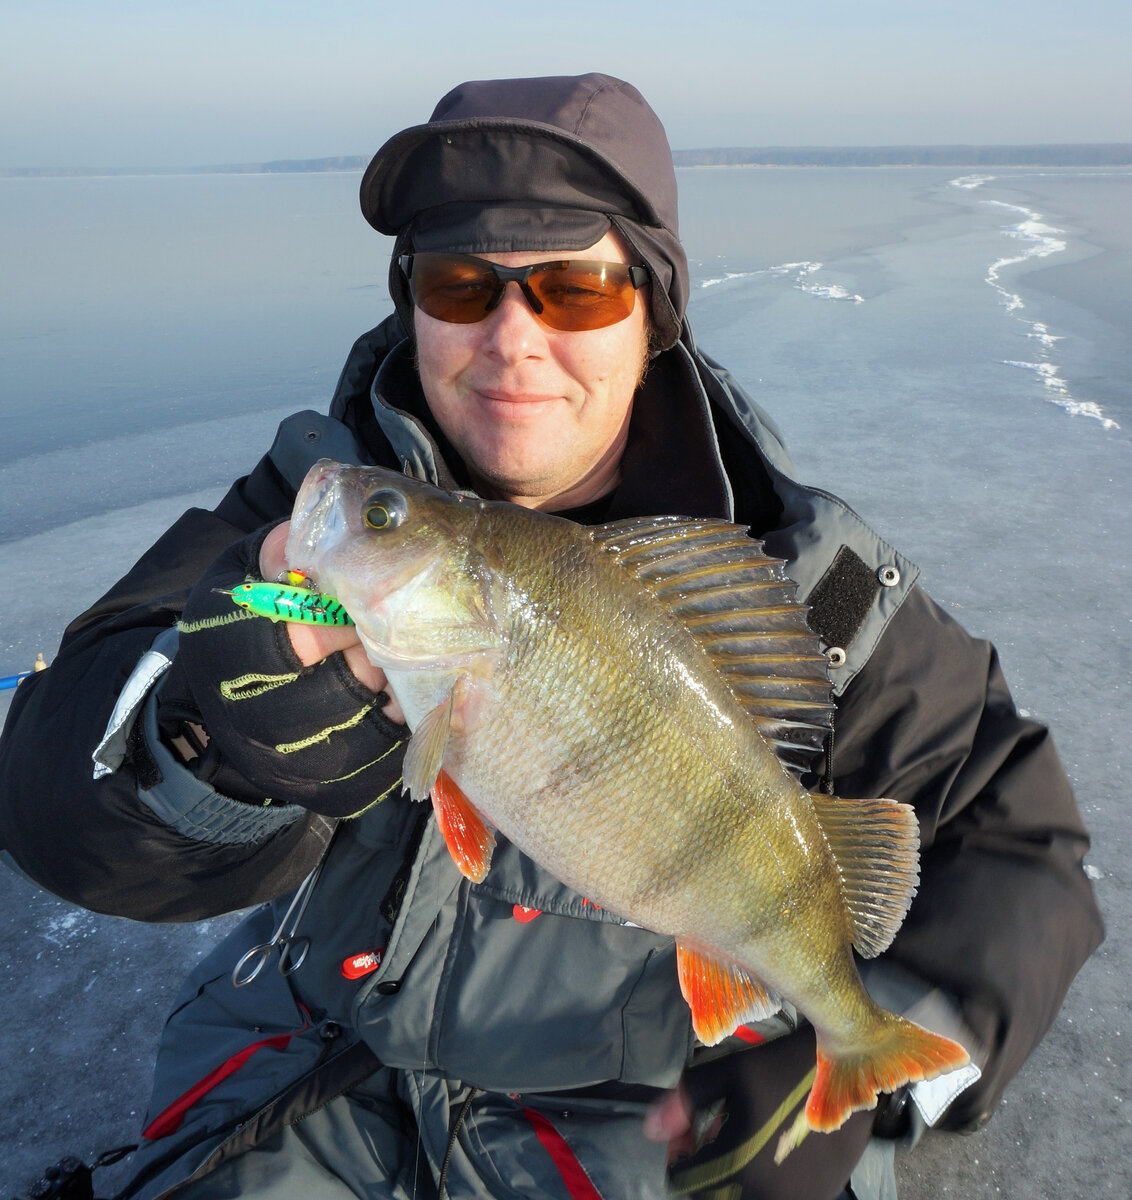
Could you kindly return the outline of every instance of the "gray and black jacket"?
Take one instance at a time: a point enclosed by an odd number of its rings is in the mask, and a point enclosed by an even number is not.
[[[305,412],[285,420],[269,453],[212,511],[189,510],[108,594],[70,626],[52,667],[23,683],[12,706],[0,754],[0,844],[32,879],[86,908],[147,921],[187,921],[264,903],[191,977],[170,1019],[159,1057],[137,1194],[155,1195],[239,1152],[379,1069],[413,1075],[415,1118],[430,1147],[426,1095],[439,1087],[454,1105],[475,1094],[481,1130],[505,1128],[509,1104],[531,1128],[567,1104],[609,1126],[678,1078],[695,1051],[669,940],[620,923],[544,873],[511,846],[499,846],[485,882],[475,886],[457,874],[426,810],[393,793],[359,818],[335,823],[290,804],[258,808],[217,793],[178,763],[157,736],[151,684],[176,652],[175,623],[189,589],[223,549],[288,513],[305,469],[319,457],[390,466],[449,487],[466,483],[423,405],[407,346],[392,319],[357,341],[327,416]],[[807,781],[849,797],[887,796],[916,806],[922,835],[921,889],[883,964],[893,977],[953,998],[982,1064],[982,1077],[953,1102],[940,1123],[959,1130],[980,1125],[1055,1016],[1073,976],[1101,939],[1101,921],[1081,863],[1088,839],[1047,730],[1016,712],[992,647],[967,635],[916,586],[917,570],[836,498],[794,481],[789,457],[771,421],[686,335],[653,363],[635,407],[621,484],[596,520],[666,512],[731,518],[747,525],[783,560],[830,655],[837,703],[835,739]],[[272,969],[238,992],[228,978],[243,950],[269,936],[289,894],[324,855],[326,862],[301,928],[312,940],[309,959],[287,981]],[[636,1144],[621,1131],[613,1143],[595,1136],[587,1170],[600,1195],[634,1194],[600,1182],[630,1170]],[[662,1172],[661,1160],[642,1142],[639,1169]],[[585,1161],[588,1134],[572,1132],[574,1148]],[[462,1170],[482,1173],[497,1152]],[[389,758],[389,784],[401,770],[396,753]]]

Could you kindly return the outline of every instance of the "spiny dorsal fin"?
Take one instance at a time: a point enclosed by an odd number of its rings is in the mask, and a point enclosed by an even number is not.
[[[917,889],[919,833],[915,810],[906,804],[886,799],[846,800],[816,793],[811,797],[819,820],[840,869],[844,897],[852,926],[852,942],[863,958],[874,958],[888,947],[904,918]]]
[[[722,520],[661,516],[620,521],[594,527],[589,531],[595,543],[611,554],[662,602],[700,643],[785,767],[799,772],[810,766],[813,753],[820,748],[831,724],[832,705],[827,663],[816,636],[805,623],[806,607],[797,603],[795,584],[786,576],[782,561],[765,555],[762,543],[749,537],[745,528]]]

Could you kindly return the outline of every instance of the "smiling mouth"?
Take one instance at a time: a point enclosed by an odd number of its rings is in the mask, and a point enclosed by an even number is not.
[[[519,392],[497,391],[490,389],[476,389],[475,394],[480,405],[489,416],[504,419],[520,420],[526,416],[536,416],[544,409],[563,400],[562,396],[535,395],[531,392]]]
[[[533,410],[561,401],[563,397],[556,395],[519,392],[508,392],[492,389],[475,389],[475,394],[481,404],[490,409],[494,408],[498,411],[512,412],[516,413],[524,409]]]

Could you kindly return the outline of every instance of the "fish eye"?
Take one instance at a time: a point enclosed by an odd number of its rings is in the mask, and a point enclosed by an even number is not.
[[[388,531],[401,525],[407,515],[405,501],[403,495],[393,489],[383,489],[371,495],[365,502],[362,509],[363,520],[366,527],[379,531]]]

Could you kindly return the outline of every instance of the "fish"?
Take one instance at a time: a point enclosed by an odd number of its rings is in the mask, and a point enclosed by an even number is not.
[[[713,1046],[746,1022],[768,1018],[788,999],[816,1030],[816,1073],[801,1115],[804,1131],[832,1131],[884,1092],[961,1067],[969,1060],[965,1048],[877,1005],[864,987],[853,958],[878,956],[896,936],[918,885],[918,822],[910,805],[886,799],[846,799],[807,790],[800,777],[824,742],[833,709],[828,663],[781,561],[767,555],[746,528],[726,521],[663,515],[586,527],[548,513],[444,490],[381,468],[321,462],[311,468],[297,495],[286,550],[287,562],[345,605],[371,661],[384,670],[412,731],[403,766],[403,786],[414,800],[429,800],[455,864],[468,879],[483,882],[498,832],[556,878],[625,921],[674,939],[677,978],[698,1040]]]

